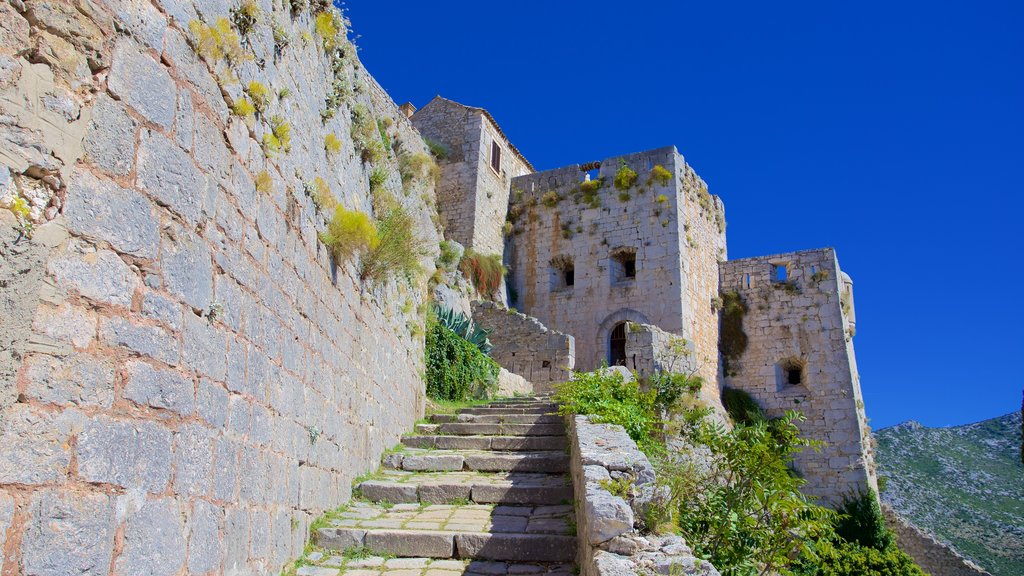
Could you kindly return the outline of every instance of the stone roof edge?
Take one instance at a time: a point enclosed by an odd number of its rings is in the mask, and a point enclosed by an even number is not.
[[[469,110],[476,111],[482,113],[492,124],[505,141],[516,156],[525,163],[531,172],[537,172],[532,164],[509,139],[495,119],[487,109],[479,107],[469,106],[438,95],[434,99],[439,99],[451,103]]]

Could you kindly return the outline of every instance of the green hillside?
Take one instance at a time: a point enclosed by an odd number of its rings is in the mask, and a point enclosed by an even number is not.
[[[879,475],[889,478],[882,498],[915,524],[954,546],[957,550],[997,576],[1018,576],[1024,574],[1024,466],[1020,463],[1021,416],[1018,411],[1004,416],[968,425],[944,428],[927,428],[916,422],[909,422],[876,431]]]

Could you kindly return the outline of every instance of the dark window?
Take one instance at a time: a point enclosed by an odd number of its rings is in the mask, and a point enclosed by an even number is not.
[[[623,269],[624,277],[629,278],[634,278],[636,275],[636,266],[635,259],[630,258],[623,261]]]
[[[626,323],[622,322],[615,326],[611,333],[609,341],[609,365],[613,366],[618,365],[625,365],[626,361],[625,347],[626,339]]]
[[[791,385],[798,385],[802,383],[802,377],[801,370],[802,369],[798,368],[791,367],[786,369],[787,377],[787,383]]]
[[[574,269],[570,268],[563,271],[564,277],[564,281],[566,286],[574,286]]]
[[[497,141],[492,141],[491,158],[491,166],[496,172],[500,173],[501,169],[501,155],[502,151],[500,146]]]
[[[542,368],[549,368],[550,366],[550,362],[549,360],[545,360],[543,361],[542,362]]]

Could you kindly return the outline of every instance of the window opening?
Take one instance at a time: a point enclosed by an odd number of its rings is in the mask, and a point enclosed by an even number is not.
[[[609,366],[625,365],[626,361],[625,347],[626,339],[626,322],[621,322],[614,327],[609,338]]]
[[[491,158],[491,166],[496,172],[500,173],[501,167],[501,155],[502,151],[500,146],[497,141],[492,141]]]
[[[778,282],[786,282],[788,279],[788,264],[772,264],[772,277],[773,281]]]

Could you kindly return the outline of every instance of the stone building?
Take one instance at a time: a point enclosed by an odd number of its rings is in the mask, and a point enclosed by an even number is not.
[[[808,418],[800,425],[807,436],[827,442],[821,452],[806,451],[797,458],[797,466],[808,480],[807,492],[837,504],[843,496],[875,484],[869,437],[852,344],[855,322],[851,279],[840,270],[834,251],[829,249],[727,261],[724,205],[673,146],[613,157],[596,162],[536,172],[509,142],[488,113],[438,97],[411,117],[421,133],[452,151],[443,165],[438,200],[448,236],[484,251],[499,250],[499,232],[505,231],[503,256],[507,269],[507,304],[537,319],[545,328],[574,337],[575,368],[584,371],[617,363],[644,375],[657,367],[672,336],[684,337],[689,346],[691,367],[705,379],[704,395],[718,404],[723,385],[745,390],[774,418],[788,409],[800,410]],[[504,343],[502,335],[521,332],[521,315],[496,315],[487,307],[486,323],[495,329],[495,346],[522,351],[523,336]],[[735,300],[746,312],[734,327],[742,332],[743,350],[720,337],[723,298]],[[498,171],[488,165],[488,149],[510,150]],[[536,351],[509,370],[535,372]]]

